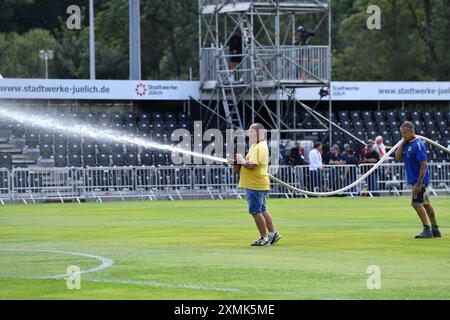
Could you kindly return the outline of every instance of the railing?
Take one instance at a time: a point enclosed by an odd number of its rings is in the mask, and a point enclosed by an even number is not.
[[[11,171],[0,169],[0,203],[15,202],[70,201],[94,200],[101,202],[107,199],[124,201],[131,198],[145,200],[199,198],[221,199],[231,197],[242,198],[243,190],[238,188],[239,177],[227,166],[165,166],[159,167],[63,168],[33,169],[18,168]],[[276,177],[300,189],[319,192],[336,190],[346,186],[355,181],[370,169],[371,165],[364,164],[357,166],[350,165],[336,166],[325,166],[319,171],[310,170],[309,166],[282,166],[270,169]],[[406,184],[404,164],[384,164],[371,176],[343,194],[349,196],[403,195],[411,192],[411,187]],[[444,194],[450,196],[450,163],[429,163],[431,179],[429,189],[432,195]],[[272,182],[270,196],[294,197],[291,191]]]
[[[231,1],[223,0],[203,0],[202,3],[203,6],[210,5],[216,5],[224,3],[233,3],[233,2],[237,3],[242,2],[265,3],[272,4],[272,0],[235,0]],[[280,3],[292,4],[313,5],[315,6],[320,5],[327,5],[329,2],[329,0],[279,0]]]
[[[55,200],[63,201],[69,199],[73,199],[75,195],[75,179],[77,170],[66,168],[36,169],[27,169],[19,168],[17,169],[13,169],[11,177],[11,186],[10,193],[12,199],[19,199],[25,202],[28,200],[34,202],[37,200]]]
[[[11,181],[11,175],[8,169],[0,169],[0,204],[4,204],[3,200],[7,200],[10,199]]]
[[[219,60],[220,49],[214,48],[203,48],[201,52],[200,63],[200,79],[204,85],[210,81],[218,81],[220,76],[223,82],[231,78],[239,84],[251,82],[253,73],[255,76],[255,84],[259,83],[264,84],[268,81],[275,82],[279,80],[283,82],[296,83],[316,83],[327,82],[329,78],[328,61],[328,52],[329,48],[326,46],[283,46],[278,49],[272,46],[256,47],[254,58],[254,68],[250,63],[250,55],[245,54],[239,55],[229,55],[226,49],[222,54],[229,65],[232,57],[239,57],[242,61],[235,70],[229,70],[228,72],[224,69],[218,72],[217,63],[224,64]]]
[[[283,81],[318,82],[325,82],[329,78],[328,69],[328,46],[308,46],[302,47],[294,46],[282,46],[279,50],[275,47],[259,47],[255,49],[256,59],[263,70],[260,74],[261,80],[279,79]],[[276,59],[278,55],[281,59]]]

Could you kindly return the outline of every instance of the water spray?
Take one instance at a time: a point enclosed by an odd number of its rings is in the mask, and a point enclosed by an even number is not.
[[[105,141],[126,144],[134,144],[146,148],[185,154],[197,157],[211,160],[223,163],[228,163],[228,160],[210,155],[206,155],[181,148],[168,145],[162,144],[142,138],[124,135],[124,132],[119,130],[101,129],[95,127],[91,125],[71,122],[72,123],[67,123],[56,118],[50,118],[28,113],[23,111],[2,107],[0,110],[0,118],[10,119],[26,125],[32,125],[40,128],[57,132],[63,132],[67,134],[78,135],[87,138],[91,138],[100,141]]]
[[[53,131],[61,132],[101,140],[126,144],[134,144],[146,148],[154,149],[184,154],[220,162],[226,164],[231,162],[227,159],[203,154],[180,148],[162,144],[145,139],[124,135],[122,131],[106,129],[100,129],[90,125],[75,123],[68,124],[58,119],[39,116],[8,108],[0,108],[0,117],[16,121],[25,125],[32,125]],[[299,189],[284,182],[274,176],[269,174],[269,178],[278,184],[296,193],[312,196],[331,196],[340,194],[354,187],[363,181],[369,176],[389,158],[402,144],[404,140],[401,140],[374,165],[370,170],[357,180],[351,184],[341,189],[328,192],[313,192]],[[430,139],[422,136],[417,135],[417,137],[450,154],[450,150]]]

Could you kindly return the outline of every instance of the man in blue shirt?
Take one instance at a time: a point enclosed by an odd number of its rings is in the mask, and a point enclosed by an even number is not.
[[[416,239],[442,237],[436,221],[434,210],[430,202],[426,189],[430,181],[430,174],[427,165],[427,156],[424,142],[415,136],[415,127],[413,123],[407,121],[400,127],[403,139],[403,143],[396,152],[396,161],[404,161],[408,185],[412,186],[412,205],[416,211],[422,223],[424,228],[422,233],[416,236]],[[431,229],[427,218],[428,217],[431,223]]]

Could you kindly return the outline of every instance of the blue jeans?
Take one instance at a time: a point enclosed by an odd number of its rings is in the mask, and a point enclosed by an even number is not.
[[[266,206],[265,206],[268,193],[268,191],[260,191],[256,190],[246,189],[245,192],[245,196],[247,200],[248,204],[248,210],[250,214],[255,215],[253,214],[258,214],[264,212],[266,212]]]

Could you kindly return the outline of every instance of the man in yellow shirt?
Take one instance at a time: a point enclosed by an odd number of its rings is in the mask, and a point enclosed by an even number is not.
[[[245,158],[241,155],[236,155],[236,161],[241,166],[239,187],[244,188],[246,197],[248,204],[249,212],[253,217],[260,234],[261,238],[254,242],[251,246],[261,246],[272,245],[281,239],[281,235],[276,232],[273,223],[271,215],[266,209],[266,201],[267,195],[270,189],[270,183],[268,174],[269,154],[269,150],[267,142],[265,138],[265,130],[262,124],[257,123],[250,126],[249,133],[251,146],[249,152]]]

